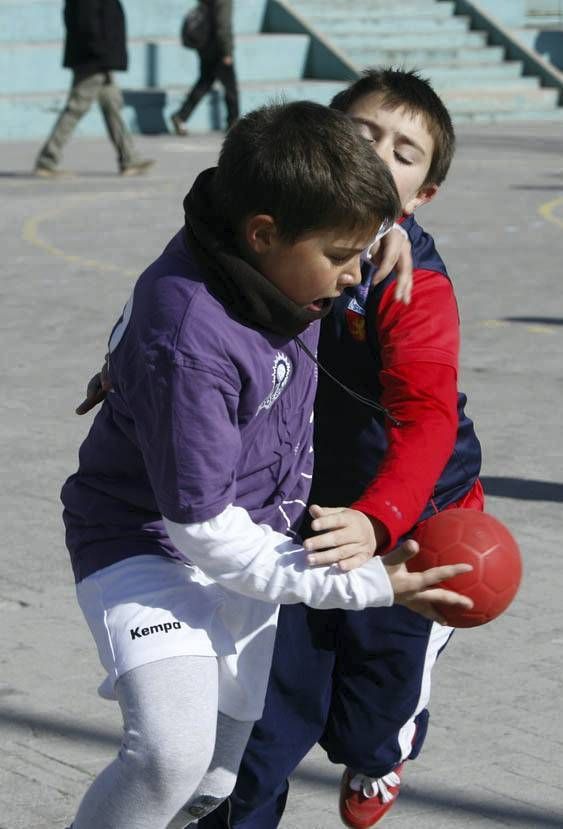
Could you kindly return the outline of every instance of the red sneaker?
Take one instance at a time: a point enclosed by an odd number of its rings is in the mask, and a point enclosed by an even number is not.
[[[362,774],[354,774],[347,769],[342,776],[339,806],[341,818],[344,824],[352,829],[368,829],[380,821],[395,803],[400,790],[400,778],[403,768],[402,763],[391,772],[381,778],[371,778]]]

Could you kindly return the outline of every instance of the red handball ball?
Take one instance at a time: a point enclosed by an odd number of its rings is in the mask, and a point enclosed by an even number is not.
[[[431,517],[414,532],[413,536],[420,546],[420,553],[407,562],[407,568],[413,572],[426,570],[435,566],[458,563],[470,563],[474,569],[437,585],[455,591],[471,598],[475,604],[471,610],[441,605],[436,605],[449,625],[455,627],[473,627],[487,623],[505,611],[517,593],[522,575],[522,563],[518,545],[509,531],[500,521],[489,514],[470,509],[455,508],[446,510]]]

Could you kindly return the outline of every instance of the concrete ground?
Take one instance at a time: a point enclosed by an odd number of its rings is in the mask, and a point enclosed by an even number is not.
[[[489,510],[508,523],[521,544],[526,573],[519,595],[504,617],[482,628],[459,632],[435,671],[430,732],[421,758],[405,770],[402,795],[383,825],[405,829],[455,829],[504,827],[542,829],[563,828],[562,613],[563,558],[561,552],[563,482],[561,413],[563,409],[563,142],[560,123],[460,127],[458,157],[442,195],[419,216],[435,235],[455,281],[463,320],[463,386],[484,447],[484,480]],[[62,532],[58,494],[62,481],[76,466],[77,448],[91,421],[72,414],[90,374],[100,365],[108,333],[140,270],[157,254],[182,221],[182,198],[197,172],[214,161],[220,141],[214,135],[183,140],[165,136],[138,140],[143,154],[158,160],[152,175],[138,179],[119,179],[108,142],[76,140],[69,146],[64,165],[81,175],[66,181],[38,181],[29,176],[37,146],[25,142],[1,145],[2,260],[0,319],[2,328],[1,459],[4,542],[0,549],[0,829],[62,829],[71,818],[82,792],[118,745],[119,719],[115,705],[98,699],[94,690],[102,675],[90,637],[76,605]],[[335,829],[340,826],[336,803],[340,768],[331,767],[320,751],[313,751],[294,776],[283,829]]]

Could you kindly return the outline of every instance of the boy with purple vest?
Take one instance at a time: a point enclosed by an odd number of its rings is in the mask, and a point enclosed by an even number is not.
[[[217,168],[202,172],[184,201],[186,224],[139,279],[109,340],[109,377],[112,387],[80,450],[79,469],[63,486],[64,519],[80,603],[108,675],[99,692],[120,702],[124,723],[123,743],[116,759],[97,777],[81,802],[72,829],[164,829],[205,813],[230,793],[251,727],[262,711],[280,603],[304,602],[312,607],[357,609],[409,600],[414,591],[428,607],[437,596],[466,607],[472,604],[454,593],[424,589],[445,577],[468,569],[463,564],[415,575],[405,571],[408,547],[347,574],[335,566],[309,568],[297,531],[308,495],[312,470],[312,417],[317,371],[308,354],[316,353],[319,322],[343,290],[360,282],[360,254],[383,222],[398,214],[399,204],[391,175],[345,115],[311,103],[263,108],[243,118],[226,137]]]
[[[398,541],[435,512],[452,507],[483,509],[483,491],[478,479],[482,454],[471,421],[464,413],[466,397],[457,390],[459,318],[452,284],[432,239],[416,222],[413,211],[434,197],[450,166],[456,142],[449,113],[429,84],[414,73],[392,70],[370,71],[334,99],[331,106],[347,114],[393,174],[403,209],[402,227],[411,242],[414,278],[411,302],[407,307],[394,298],[394,273],[372,289],[373,265],[365,260],[360,284],[345,291],[321,326],[319,358],[333,377],[321,373],[315,409],[315,472],[310,500],[311,526],[317,535],[304,541],[312,565],[338,564],[349,573]],[[431,669],[453,630],[421,615],[418,600],[401,607],[367,609],[358,614],[340,610],[320,612],[300,604],[281,608],[271,675],[263,716],[252,732],[232,797],[199,825],[203,829],[276,829],[285,808],[289,775],[318,741],[332,762],[346,765],[341,788],[340,815],[351,829],[366,829],[378,823],[397,799],[404,761],[418,755],[427,732]],[[376,414],[337,384],[351,385],[358,394],[381,405]]]

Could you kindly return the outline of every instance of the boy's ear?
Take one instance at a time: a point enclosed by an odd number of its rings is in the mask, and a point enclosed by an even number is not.
[[[265,214],[256,214],[247,218],[244,223],[244,239],[246,243],[255,254],[263,254],[269,252],[278,239],[278,234],[275,221],[272,216]]]
[[[414,212],[416,208],[431,201],[436,195],[439,189],[439,185],[435,184],[428,184],[422,186],[418,192],[404,207],[404,213],[410,214]]]

